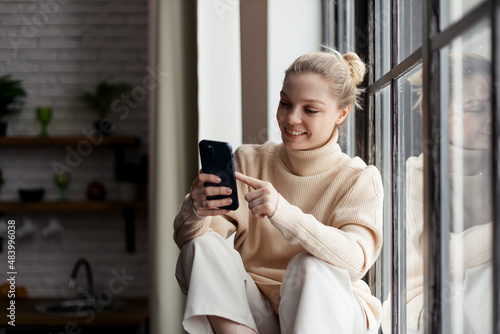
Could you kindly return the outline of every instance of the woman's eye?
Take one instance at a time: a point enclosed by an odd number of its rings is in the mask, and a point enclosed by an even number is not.
[[[283,101],[280,101],[279,104],[284,107],[289,107],[290,105],[290,104]]]
[[[308,113],[309,113],[313,114],[318,112],[318,111],[310,109],[311,108],[307,108],[304,110]]]
[[[484,111],[487,111],[487,103],[488,105],[489,101],[483,101],[485,102],[479,101],[472,101],[464,104],[463,108],[464,112],[473,113],[480,113]]]

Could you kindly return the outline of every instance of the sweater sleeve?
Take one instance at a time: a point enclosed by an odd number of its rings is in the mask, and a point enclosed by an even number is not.
[[[373,264],[381,250],[382,242],[382,226],[383,192],[382,184],[379,172],[375,167],[370,167],[361,172],[358,179],[348,192],[332,210],[331,219],[333,226],[326,225],[316,219],[313,215],[304,213],[301,209],[291,204],[284,198],[280,196],[277,209],[270,221],[282,234],[289,243],[302,245],[307,252],[333,265],[348,271],[352,281],[356,281],[362,278]]]
[[[460,275],[464,274],[467,270],[491,261],[492,257],[492,223],[490,223],[472,227],[461,233],[451,233],[449,244],[450,254],[450,275],[452,279]]]
[[[201,217],[195,213],[189,194],[184,199],[179,212],[174,219],[174,240],[180,249],[188,241],[207,232],[212,230],[220,234],[225,238],[232,234],[236,229],[235,225],[223,216]]]

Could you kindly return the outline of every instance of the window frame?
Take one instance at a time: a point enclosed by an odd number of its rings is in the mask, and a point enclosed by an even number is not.
[[[492,202],[497,203],[500,198],[500,104],[500,89],[497,90],[494,83],[500,80],[500,52],[496,51],[500,43],[500,0],[486,0],[459,20],[439,32],[439,0],[424,0],[422,4],[422,46],[404,59],[398,62],[398,0],[391,0],[391,14],[390,41],[391,49],[390,70],[375,81],[374,75],[375,53],[375,0],[366,3],[358,2],[359,6],[368,8],[368,26],[369,42],[368,65],[369,69],[368,82],[364,99],[367,112],[365,116],[368,130],[364,132],[368,137],[364,139],[365,150],[369,152],[375,150],[374,142],[375,120],[373,116],[375,108],[374,96],[386,87],[390,87],[390,109],[391,119],[392,175],[391,179],[392,209],[391,240],[385,240],[386,245],[390,241],[392,255],[391,300],[392,310],[392,333],[406,333],[406,304],[405,295],[401,293],[406,289],[406,271],[405,230],[400,209],[400,186],[398,182],[401,172],[400,149],[402,136],[396,127],[399,121],[398,108],[397,80],[421,63],[423,68],[423,141],[429,144],[427,152],[424,151],[424,237],[426,241],[424,253],[425,282],[424,301],[424,311],[432,315],[424,325],[424,333],[450,333],[450,312],[439,301],[443,300],[444,286],[449,278],[447,251],[448,240],[445,231],[449,231],[450,216],[445,206],[449,201],[449,181],[433,181],[448,179],[440,177],[447,171],[449,162],[443,144],[432,140],[432,128],[441,127],[443,121],[439,112],[434,112],[440,109],[440,49],[484,19],[489,18],[491,23],[492,45],[492,149],[493,157],[492,161],[493,181]],[[495,205],[493,215],[493,282],[500,282],[500,241],[500,228],[499,224],[500,206]],[[500,285],[493,285],[493,333],[500,333]],[[374,163],[373,154],[367,154],[367,162]],[[380,278],[375,277],[372,281],[380,283]]]

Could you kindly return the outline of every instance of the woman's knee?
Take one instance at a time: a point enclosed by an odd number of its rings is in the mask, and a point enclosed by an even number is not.
[[[192,239],[185,243],[181,249],[180,257],[187,256],[193,256],[195,251],[202,251],[204,252],[209,251],[215,247],[214,245],[219,245],[225,243],[224,239],[216,232],[208,232],[204,234]]]
[[[302,269],[303,270],[314,270],[317,266],[321,266],[322,262],[326,264],[325,262],[321,260],[307,252],[303,252],[303,253],[298,254],[293,257],[289,264],[289,267],[293,268],[293,267]]]
[[[307,274],[325,271],[329,273],[335,273],[341,276],[346,276],[348,279],[348,274],[346,270],[336,267],[310,254],[310,253],[305,252],[297,255],[293,257],[288,266],[287,271],[297,270],[304,274]]]
[[[350,286],[351,284],[349,276],[347,271],[343,269],[334,266],[306,252],[299,254],[292,258],[287,268],[283,282],[284,285],[290,285],[293,287],[303,284],[306,279],[309,282],[313,282],[319,286],[325,285],[331,287],[334,281]]]

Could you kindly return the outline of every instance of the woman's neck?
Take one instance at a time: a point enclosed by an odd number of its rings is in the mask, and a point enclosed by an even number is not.
[[[452,146],[451,154],[450,158],[452,166],[452,171],[464,175],[469,176],[473,175],[482,174],[489,171],[490,167],[490,159],[489,150],[475,150],[465,149],[454,146]],[[460,166],[461,170],[459,173],[457,166]]]
[[[282,160],[289,170],[293,173],[300,176],[311,176],[319,174],[330,169],[338,158],[338,154],[342,151],[337,143],[338,137],[338,131],[335,129],[330,139],[326,144],[319,148],[311,150],[295,150],[289,149],[283,146],[282,153]]]

